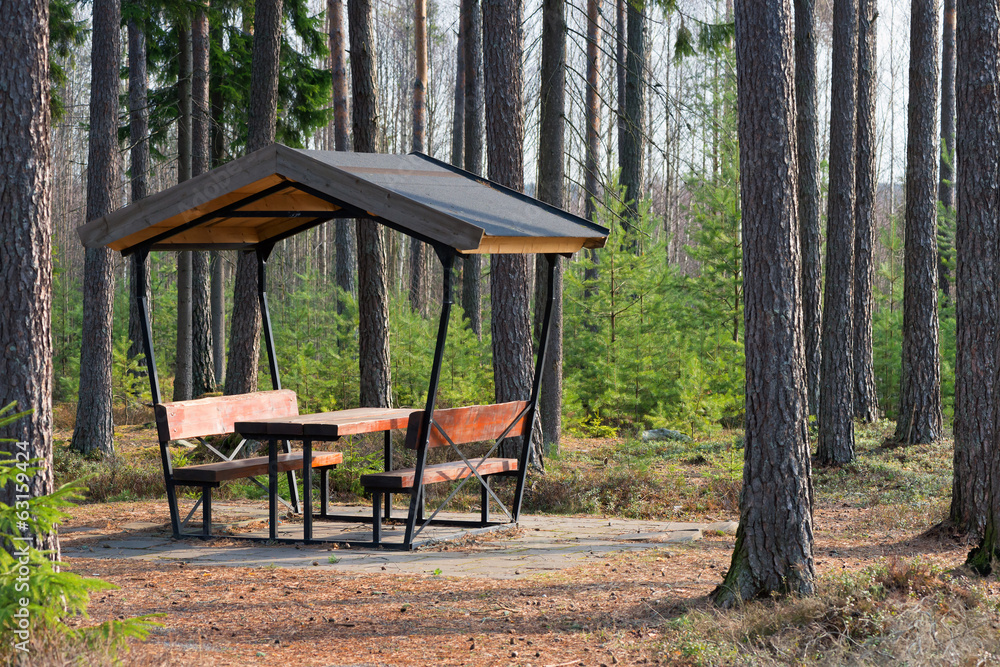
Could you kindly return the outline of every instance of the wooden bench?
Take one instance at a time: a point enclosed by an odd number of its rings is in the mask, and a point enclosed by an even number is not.
[[[206,443],[207,448],[224,460],[214,463],[173,468],[168,446],[169,441],[233,433],[235,421],[298,416],[297,396],[293,390],[276,390],[231,396],[223,396],[158,404],[154,408],[156,418],[173,532],[175,536],[182,536],[181,529],[197,508],[198,503],[184,521],[180,521],[175,486],[193,486],[202,488],[200,502],[203,515],[203,536],[211,535],[212,489],[218,487],[222,481],[254,477],[268,473],[268,456],[239,459],[235,458],[241,448],[242,443],[228,456]],[[292,496],[293,509],[297,509],[297,488],[293,472],[303,468],[302,452],[291,452],[286,440],[285,453],[278,456],[278,471],[287,473]],[[311,467],[325,471],[335,467],[342,462],[342,454],[338,452],[313,452]]]
[[[373,495],[373,543],[377,545],[381,542],[381,494],[399,492],[405,490],[413,492],[415,486],[462,480],[474,476],[481,480],[481,525],[489,523],[489,500],[492,493],[489,488],[490,476],[516,474],[520,463],[517,458],[481,457],[465,457],[469,460],[452,461],[424,466],[421,483],[417,484],[415,467],[362,475],[360,481],[365,490]],[[530,428],[526,418],[527,401],[519,401],[500,404],[454,408],[434,411],[427,448],[437,448],[476,442],[495,440],[501,437],[529,436]],[[406,436],[406,446],[414,451],[418,449],[424,437],[421,428],[424,411],[414,411],[409,418]],[[417,507],[422,509],[422,498]]]

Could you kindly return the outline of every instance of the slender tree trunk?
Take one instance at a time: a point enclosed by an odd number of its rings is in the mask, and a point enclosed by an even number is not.
[[[416,57],[416,75],[413,85],[413,137],[412,150],[416,152],[426,152],[426,90],[428,61],[427,54],[427,0],[414,0],[415,11],[414,30]],[[424,243],[416,238],[410,236],[410,286],[409,295],[411,308],[423,316],[427,315],[427,296],[425,287],[426,273],[426,264],[424,254]]]
[[[211,299],[211,274],[208,252],[192,251],[192,396],[197,396],[214,391],[216,382],[213,354]],[[203,8],[195,12],[192,24],[192,177],[209,171],[211,150],[210,141],[209,68],[209,17]]]
[[[32,412],[0,430],[0,451],[9,452],[12,460],[24,455],[41,460],[38,471],[27,481],[27,494],[34,498],[54,491],[52,426],[53,350],[51,324],[52,284],[52,175],[49,62],[49,3],[43,0],[7,4],[1,33],[5,47],[5,66],[0,73],[0,149],[5,158],[0,173],[0,190],[4,206],[0,207],[0,298],[4,324],[0,328],[0,400],[4,405],[15,401],[15,412]],[[35,535],[35,548],[53,550],[52,560],[59,561],[58,535]],[[0,501],[13,509],[23,490],[12,484],[0,489]],[[106,3],[96,0],[95,17],[100,22],[110,11]],[[95,94],[106,99],[106,91],[95,89]]]
[[[853,408],[855,418],[870,423],[878,419],[878,402],[873,361],[872,318],[874,305],[873,288],[875,270],[873,253],[875,244],[877,175],[876,164],[876,136],[875,119],[877,68],[876,51],[876,0],[860,0],[859,7],[858,41],[856,177],[854,260],[853,343]]]
[[[523,190],[523,146],[521,8],[519,0],[483,0],[483,62],[489,179],[519,191]],[[501,402],[528,399],[531,388],[532,348],[530,326],[530,295],[527,257],[523,255],[496,254],[491,256],[491,294],[492,314],[491,323],[496,401]],[[513,438],[502,443],[500,457],[516,457],[520,446]]]
[[[560,208],[564,208],[564,169],[566,29],[564,0],[544,0],[542,13],[541,110],[538,173],[538,199]],[[557,258],[553,282],[555,297],[551,319],[549,340],[543,373],[539,405],[543,445],[546,454],[558,453],[561,431],[562,385],[562,303],[563,261]],[[548,263],[542,255],[536,255],[536,289],[535,310],[540,326],[547,302],[548,278]]]
[[[254,36],[251,75],[248,151],[252,152],[273,144],[276,131],[282,0],[256,0],[254,18]],[[257,289],[257,262],[254,253],[240,253],[237,264],[235,294],[230,333],[230,340],[225,389],[225,394],[240,394],[256,391],[258,384],[258,365],[261,329],[261,317]]]
[[[824,300],[820,400],[818,414],[818,458],[821,463],[841,465],[854,460],[853,399],[853,313],[855,184],[857,51],[858,47],[858,0],[836,0],[833,9],[833,61],[832,70],[829,207],[827,230],[827,272]]]
[[[956,346],[954,422],[954,473],[950,518],[956,527],[974,536],[982,536],[988,517],[995,517],[991,539],[996,540],[997,497],[991,498],[990,474],[998,480],[995,440],[996,400],[995,385],[997,368],[995,354],[998,329],[997,276],[1000,269],[1000,203],[996,195],[1000,188],[1000,175],[997,168],[1000,163],[1000,3],[996,0],[963,1],[957,11],[957,80],[956,84],[957,118],[957,145],[956,316]]]
[[[818,148],[817,58],[815,0],[795,0],[795,70],[799,177],[798,210],[802,251],[803,302],[807,375],[810,414],[817,414],[819,405],[821,353],[821,300],[822,278],[819,169]]]
[[[601,69],[601,0],[588,0],[587,11],[588,20],[587,39],[586,146],[584,185],[585,195],[585,218],[594,221],[596,212],[596,200],[601,196],[600,185],[599,163],[601,131],[600,105]],[[599,277],[599,253],[592,249],[587,251],[591,264],[585,270],[584,275],[585,285],[584,296],[589,298]]]
[[[358,254],[360,401],[364,407],[391,407],[391,386],[388,326],[388,283],[385,238],[380,225],[370,220],[359,220],[358,225]],[[378,121],[378,98],[375,77],[376,68],[372,24],[372,6],[370,0],[348,0],[348,8],[353,104],[353,128],[354,150],[358,152],[374,152],[376,148]]]
[[[347,71],[343,8],[343,0],[328,0],[328,10],[330,14],[330,45],[332,64],[335,151],[350,151],[349,138],[349,109],[347,97]],[[346,294],[352,295],[356,293],[355,276],[357,269],[355,228],[356,222],[351,220],[337,220],[335,238],[336,250],[336,280],[338,288]],[[338,314],[343,313],[344,305],[343,300],[338,299]]]
[[[942,425],[937,298],[937,188],[936,169],[938,156],[936,143],[937,63],[938,24],[935,0],[913,0],[911,19],[907,149],[906,209],[904,257],[904,303],[900,408],[897,420],[896,439],[904,443],[929,443],[941,437]]]
[[[131,183],[131,202],[139,201],[147,196],[150,167],[147,91],[148,84],[146,39],[141,27],[135,19],[129,19],[128,24],[129,97]],[[145,354],[142,341],[141,320],[137,304],[130,289],[129,308],[129,359]],[[144,262],[147,303],[150,303],[150,262]],[[130,286],[135,286],[137,278],[135,261],[129,261]],[[146,369],[143,363],[140,368]]]
[[[172,397],[174,401],[190,400],[193,396],[193,361],[192,296],[193,284],[192,265],[193,260],[191,251],[177,252],[177,325],[174,384]],[[179,68],[177,87],[179,110],[177,129],[178,145],[178,183],[190,180],[192,173],[192,83],[193,70],[191,29],[186,18],[182,23],[178,24]]]
[[[644,87],[643,80],[643,65],[645,61],[644,25],[645,21],[644,8],[636,3],[629,2],[627,9],[627,44],[624,110],[624,139],[619,157],[621,177],[628,219],[632,226],[638,223],[638,208],[643,196],[642,188],[643,156],[642,146],[643,138],[643,120],[642,116]],[[628,233],[635,248],[639,248],[639,236],[638,229],[634,227]]]
[[[955,158],[956,74],[955,42],[956,22],[956,0],[944,0],[942,36],[941,87],[941,153],[938,198],[945,207],[950,208],[954,206],[954,178],[952,166]],[[951,300],[950,277],[943,253],[938,251],[938,280],[946,303]]]
[[[618,156],[624,155],[625,131],[626,65],[626,52],[627,0],[616,0],[615,14],[616,42],[616,53],[615,70],[617,87],[616,88],[616,123]]]
[[[465,25],[460,16],[456,53],[456,69],[453,111],[451,163],[458,168],[464,168],[465,99]]]
[[[113,456],[112,375],[112,333],[115,278],[112,251],[107,248],[88,248],[85,252],[83,294],[83,323],[80,364],[80,387],[75,426],[71,446],[75,451]],[[90,116],[87,180],[87,221],[100,218],[114,210],[119,176],[117,135],[120,49],[120,3],[116,0],[94,0],[92,30]],[[19,166],[26,177],[30,172],[24,164]],[[19,82],[23,81],[20,71],[15,77]]]
[[[482,174],[484,130],[484,99],[482,66],[483,50],[483,31],[481,6],[479,0],[461,0],[461,20],[464,28],[465,42],[465,132],[464,169],[478,175]],[[470,329],[481,339],[482,335],[481,291],[482,258],[477,253],[465,256],[463,271],[462,304],[464,315]]]
[[[739,136],[740,148],[746,366],[746,422],[743,485],[740,502],[740,521],[731,564],[723,583],[711,594],[716,604],[728,607],[775,592],[808,595],[815,591],[812,518],[812,492],[807,421],[808,413],[800,292],[801,286],[796,198],[795,112],[793,93],[792,21],[789,0],[763,0],[735,4]],[[746,138],[767,136],[769,141],[751,141]]]
[[[211,310],[214,374],[217,387],[223,386],[225,381],[226,355],[225,350],[226,341],[225,300],[225,275],[223,254],[218,251],[210,251],[211,277]],[[220,77],[218,73],[213,76],[210,70],[211,138],[211,167],[217,167],[223,163],[225,152],[224,116],[222,91]],[[211,43],[222,43],[222,29],[217,25],[211,28]]]

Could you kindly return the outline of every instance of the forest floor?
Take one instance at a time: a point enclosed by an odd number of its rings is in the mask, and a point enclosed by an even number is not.
[[[932,528],[946,517],[951,484],[951,443],[900,448],[885,443],[891,427],[886,424],[858,431],[858,461],[841,469],[814,469],[814,530],[818,594],[812,598],[756,601],[730,611],[716,610],[707,599],[728,568],[735,537],[707,532],[700,540],[637,551],[609,553],[565,569],[518,578],[343,572],[334,568],[222,567],[177,563],[69,557],[69,569],[115,583],[120,588],[93,596],[90,622],[155,613],[161,624],[145,642],[133,642],[128,665],[559,665],[676,664],[990,664],[1000,660],[1000,584],[974,576],[962,565],[971,545],[963,538]],[[533,513],[545,511],[610,517],[709,522],[736,518],[741,456],[739,433],[731,432],[691,443],[643,443],[625,439],[568,438],[562,454],[547,461],[547,475],[534,477],[526,504]],[[142,481],[153,436],[148,428],[120,433],[121,452],[113,474],[95,464],[77,464],[57,453],[57,475],[86,467],[106,501],[79,505],[67,526],[102,524],[110,535],[131,521],[163,521],[163,501],[143,499]],[[488,539],[446,547],[454,551],[491,549]]]

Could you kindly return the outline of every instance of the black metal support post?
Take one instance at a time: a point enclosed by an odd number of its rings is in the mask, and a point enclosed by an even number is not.
[[[161,396],[155,355],[153,349],[149,307],[146,297],[147,286],[145,270],[149,252],[147,248],[136,252],[133,257],[136,279],[134,286],[134,296],[139,311],[142,336],[142,342],[146,358],[147,372],[150,384],[151,400],[154,405],[161,402]]]
[[[268,259],[274,247],[273,242],[256,247],[256,253],[258,268],[258,293],[264,339],[268,355],[269,369],[272,380],[272,389],[277,390],[282,389],[278,365],[268,302],[266,280],[266,267]],[[294,511],[299,513],[300,509],[298,489],[294,472],[289,470],[286,474],[288,483],[290,500]],[[282,440],[285,453],[291,453],[291,446],[287,440]],[[272,495],[276,493],[276,489],[271,489]]]
[[[443,267],[443,297],[439,322],[439,326],[429,384],[426,404],[421,423],[421,438],[418,443],[414,482],[412,490],[404,540],[404,548],[411,549],[415,526],[423,501],[423,474],[425,469],[432,417],[435,407],[451,308],[453,304],[453,269],[456,252],[451,247],[435,246],[436,250]]]
[[[515,495],[512,507],[513,521],[518,522],[522,502],[527,470],[528,460],[536,427],[536,417],[540,385],[547,351],[547,345],[550,333],[550,325],[553,306],[556,297],[554,285],[554,274],[559,255],[553,254],[546,254],[546,259],[548,263],[548,285],[545,312],[539,342],[539,347],[530,399],[528,412],[526,418],[529,424],[528,434],[524,436],[520,457]]]
[[[393,446],[390,429],[384,432],[384,461],[383,468],[387,473],[393,469]],[[391,519],[391,506],[392,494],[387,492],[385,495],[385,519]]]

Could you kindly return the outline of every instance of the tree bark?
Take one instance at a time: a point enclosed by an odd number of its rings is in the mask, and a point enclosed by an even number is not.
[[[817,414],[819,405],[821,353],[821,300],[822,278],[819,163],[818,156],[817,61],[815,0],[795,0],[795,77],[797,120],[797,152],[799,169],[798,194],[798,210],[802,251],[803,302],[808,393],[810,414]]]
[[[358,225],[358,254],[360,401],[364,407],[391,407],[391,380],[389,359],[387,265],[385,241],[381,226],[370,220],[359,220]],[[353,104],[353,128],[354,150],[358,152],[375,152],[378,126],[378,102],[375,75],[376,68],[372,24],[372,11],[371,0],[348,0],[348,8]]]
[[[328,0],[328,10],[330,14],[330,46],[332,62],[332,87],[333,93],[335,150],[340,151],[350,151],[349,136],[349,108],[347,98],[347,72],[343,9],[343,0]],[[357,222],[350,220],[337,220],[335,233],[336,255],[336,281],[338,288],[348,295],[356,294],[355,276],[357,269],[355,227]],[[342,314],[344,309],[344,301],[338,298],[337,309],[338,314]]]
[[[214,372],[216,385],[223,386],[225,381],[226,353],[225,293],[224,259],[221,251],[210,251],[211,279],[211,310]],[[211,164],[213,168],[222,165],[225,155],[224,112],[220,76],[217,72],[214,77],[210,71],[211,137]],[[223,30],[217,24],[211,31],[211,42],[221,43]]]
[[[929,443],[941,437],[942,425],[937,298],[937,186],[936,171],[938,156],[936,143],[937,63],[938,24],[935,0],[914,0],[911,15],[907,151],[905,240],[904,249],[904,303],[900,408],[897,420],[896,439],[904,443]]]
[[[113,252],[107,248],[89,248],[85,251],[83,295],[83,323],[80,364],[80,386],[72,448],[87,454],[113,455],[112,376],[112,334],[115,282]],[[91,53],[91,86],[87,181],[87,221],[100,218],[114,210],[119,176],[117,133],[120,49],[120,4],[115,0],[95,0],[93,8],[93,39]],[[18,166],[28,174],[25,164]]]
[[[181,401],[193,398],[193,366],[192,291],[193,287],[192,266],[193,259],[191,251],[177,252],[177,317],[174,380],[172,400]],[[193,69],[191,28],[186,18],[178,24],[179,68],[177,83],[178,105],[178,123],[177,127],[178,153],[177,177],[179,183],[190,179],[192,174],[192,86]]]
[[[459,168],[464,168],[465,99],[465,24],[460,15],[456,52],[456,70],[453,109],[452,136],[451,164]]]
[[[52,176],[49,61],[49,3],[44,0],[8,4],[2,31],[6,61],[0,77],[0,145],[5,165],[0,171],[0,292],[4,321],[0,329],[0,407],[15,401],[17,412],[32,412],[0,430],[0,447],[14,458],[19,452],[41,460],[38,471],[28,481],[28,494],[35,498],[53,492],[52,427],[53,350],[51,324],[52,282]],[[53,550],[52,560],[59,561],[59,541],[56,533],[35,536],[35,548]],[[18,491],[15,484],[0,488],[0,502],[14,508]],[[94,18],[101,22],[112,9],[104,2],[96,0]],[[94,90],[99,99],[108,99],[98,88]],[[27,443],[22,451],[17,443]],[[114,59],[103,67],[116,64]]]
[[[147,100],[148,80],[146,38],[141,26],[135,19],[130,19],[127,25],[129,70],[129,115],[130,125],[131,199],[133,203],[145,198],[148,194],[148,186],[150,167],[149,136]],[[141,319],[137,305],[130,288],[129,307],[129,359],[145,354],[142,341]],[[145,271],[146,299],[150,304],[150,262],[144,262]],[[129,285],[135,286],[137,278],[135,261],[129,261]],[[145,365],[141,364],[141,373],[145,374]]]
[[[566,28],[564,0],[544,0],[542,11],[542,37],[540,137],[538,171],[538,199],[560,208],[564,208],[565,107]],[[555,300],[551,317],[549,340],[539,400],[543,446],[546,454],[558,453],[561,431],[562,385],[562,307],[563,261],[557,258],[553,279]],[[535,310],[540,325],[547,304],[548,280],[548,261],[540,254],[536,256],[536,287]]]
[[[601,70],[601,0],[588,0],[587,11],[588,20],[587,39],[586,143],[585,172],[584,182],[585,198],[585,218],[594,222],[596,210],[596,200],[601,196],[600,185],[599,163],[601,131],[600,104]],[[587,251],[591,265],[586,268],[584,274],[585,286],[584,297],[591,296],[593,286],[599,278],[599,254],[594,248]]]
[[[282,0],[256,0],[254,18],[254,36],[251,75],[251,93],[250,97],[248,151],[253,152],[274,143],[276,128]],[[235,294],[230,331],[229,356],[226,373],[225,394],[238,394],[256,391],[258,384],[258,365],[261,329],[261,317],[257,289],[257,263],[254,253],[240,253],[237,264]]]
[[[1000,203],[995,196],[1000,189],[1000,54],[1000,4],[995,0],[964,1],[957,11],[957,73],[956,90],[957,112],[957,142],[956,315],[956,346],[954,422],[954,472],[950,519],[959,528],[974,536],[981,536],[991,511],[990,481],[991,465],[995,471],[996,358],[994,353],[998,331],[997,276],[1000,269]]]
[[[624,155],[625,131],[626,65],[627,0],[616,0],[615,19],[616,59],[615,63],[616,85],[616,122],[618,155]]]
[[[416,152],[425,152],[426,135],[427,35],[427,7],[426,0],[414,0],[415,11],[414,30],[416,57],[416,75],[413,86],[413,139],[412,150]],[[411,309],[423,316],[427,316],[426,269],[424,243],[416,238],[410,236],[410,287],[409,294]]]
[[[644,8],[637,3],[629,2],[627,8],[627,49],[625,74],[624,125],[623,141],[620,156],[621,181],[626,207],[626,216],[633,228],[628,231],[633,247],[639,248],[638,217],[638,208],[643,196],[642,188],[643,156],[642,144],[643,140],[643,67],[645,59],[644,25],[645,21]]]
[[[746,373],[746,415],[744,481],[740,504],[740,522],[731,565],[723,583],[711,595],[716,604],[728,607],[775,592],[808,595],[815,591],[811,505],[812,493],[807,421],[808,417],[800,292],[801,284],[796,198],[795,111],[793,94],[792,19],[788,0],[737,2],[735,10],[739,133],[741,174]],[[750,141],[749,136],[767,140]]]
[[[483,5],[483,59],[489,179],[520,192],[523,188],[523,146],[521,9],[519,0],[484,0]],[[530,324],[530,296],[527,256],[495,253],[491,258],[491,295],[492,313],[491,324],[496,400],[502,402],[527,399],[530,395],[532,351]],[[499,456],[516,458],[520,445],[515,438],[502,442]]]
[[[853,357],[853,410],[856,418],[868,423],[876,421],[878,417],[878,401],[873,360],[872,319],[874,304],[873,287],[875,270],[873,253],[875,244],[877,175],[876,160],[876,134],[875,119],[877,68],[876,51],[876,26],[877,8],[875,0],[859,0],[858,49],[856,169],[855,235],[854,244]]]
[[[855,173],[856,92],[858,35],[858,5],[856,0],[835,0],[833,12],[833,61],[832,70],[829,207],[827,233],[827,273],[824,298],[820,399],[818,415],[818,458],[821,463],[841,465],[854,459],[853,405],[853,288],[854,272],[853,249],[854,243]]]
[[[465,126],[464,169],[472,173],[482,175],[484,131],[483,50],[483,31],[481,6],[479,0],[461,0],[461,20],[464,28],[465,42]],[[470,329],[481,339],[482,331],[481,295],[482,291],[482,257],[476,253],[465,257],[463,271],[462,304],[464,316]]]
[[[211,299],[211,274],[208,253],[201,251],[192,252],[192,397],[215,391],[216,382],[213,355]],[[195,12],[192,24],[192,177],[209,171],[211,153],[209,87],[209,24],[207,12],[200,8]]]
[[[941,95],[941,152],[938,197],[942,204],[948,208],[954,207],[953,165],[955,160],[956,72],[955,42],[956,22],[956,0],[944,0],[944,6],[942,30]],[[951,291],[949,271],[943,254],[938,250],[938,279],[946,304],[951,298]]]

